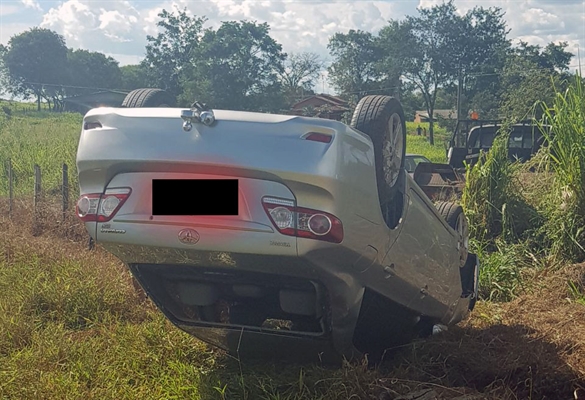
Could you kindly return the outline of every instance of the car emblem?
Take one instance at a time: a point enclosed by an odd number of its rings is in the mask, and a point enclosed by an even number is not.
[[[199,241],[200,237],[199,233],[196,231],[192,229],[184,229],[179,232],[178,237],[179,241],[184,244],[189,245],[194,245]]]

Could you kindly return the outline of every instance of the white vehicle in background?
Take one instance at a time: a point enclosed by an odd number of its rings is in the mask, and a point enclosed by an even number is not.
[[[413,174],[417,166],[421,163],[432,163],[432,161],[425,157],[425,156],[417,154],[406,154],[405,157],[405,167],[406,171],[410,174]]]

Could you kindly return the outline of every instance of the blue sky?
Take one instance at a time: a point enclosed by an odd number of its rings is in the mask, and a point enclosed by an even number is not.
[[[272,36],[282,45],[285,52],[311,51],[320,54],[325,60],[329,59],[326,47],[329,37],[336,32],[345,32],[351,29],[359,29],[375,32],[385,25],[388,19],[399,19],[407,15],[416,15],[416,7],[428,7],[442,0],[335,1],[313,0],[205,0],[201,1],[163,0],[132,1],[128,0],[68,0],[62,1],[40,0],[0,0],[0,43],[6,44],[10,37],[34,26],[49,28],[63,35],[68,46],[103,52],[115,58],[123,65],[139,62],[143,57],[147,34],[156,34],[157,15],[160,10],[186,7],[193,14],[208,17],[207,26],[217,26],[221,21],[246,19],[270,23]],[[487,7],[496,6],[505,11],[511,38],[525,40],[532,44],[544,45],[552,41],[568,41],[570,50],[577,55],[577,46],[581,47],[581,57],[585,68],[585,0],[525,0],[473,1],[455,0],[456,5],[462,13],[477,5]],[[577,68],[578,62],[576,56],[571,64],[573,70]]]

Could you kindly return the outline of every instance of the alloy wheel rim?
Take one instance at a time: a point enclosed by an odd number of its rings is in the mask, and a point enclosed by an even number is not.
[[[386,184],[391,187],[395,184],[398,178],[402,161],[404,146],[402,123],[401,117],[395,113],[390,118],[387,133],[384,137],[383,147],[384,163],[384,176]]]

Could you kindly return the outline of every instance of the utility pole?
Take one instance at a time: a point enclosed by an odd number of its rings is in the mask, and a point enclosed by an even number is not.
[[[461,105],[462,85],[462,73],[461,64],[459,61],[458,70],[458,79],[457,100],[457,120],[459,121],[461,118]]]

